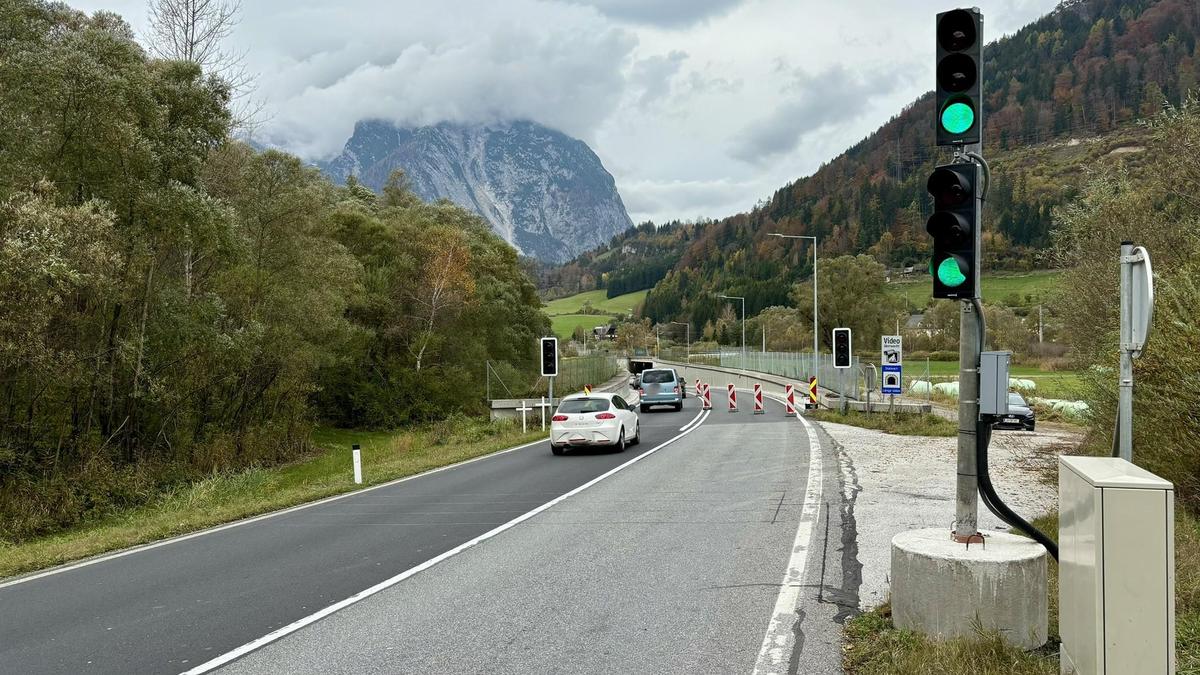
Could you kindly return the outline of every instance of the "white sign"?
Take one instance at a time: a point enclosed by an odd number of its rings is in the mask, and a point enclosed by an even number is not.
[[[882,338],[882,349],[881,364],[886,365],[902,365],[902,336],[896,335],[884,335]]]
[[[1144,348],[1150,332],[1153,318],[1154,298],[1153,275],[1149,252],[1141,246],[1134,248],[1131,276],[1131,330],[1130,343],[1127,347],[1136,358]]]

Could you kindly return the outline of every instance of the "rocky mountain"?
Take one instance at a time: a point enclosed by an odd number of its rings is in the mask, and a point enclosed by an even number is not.
[[[340,155],[319,166],[333,179],[343,184],[351,174],[371,189],[380,190],[394,169],[404,169],[413,190],[426,201],[446,198],[483,216],[498,234],[524,254],[548,262],[564,262],[603,243],[632,226],[612,177],[586,143],[531,121],[521,121],[480,125],[448,123],[403,129],[383,120],[359,121]]]

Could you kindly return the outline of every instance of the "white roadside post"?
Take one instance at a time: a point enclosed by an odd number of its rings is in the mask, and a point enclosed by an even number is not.
[[[355,484],[362,484],[361,448],[359,444],[352,444],[352,459],[354,480]]]
[[[539,407],[541,412],[541,430],[544,431],[545,430],[546,414],[546,397],[542,395],[541,400]]]
[[[527,412],[532,411],[531,407],[527,406],[526,401],[522,399],[521,406],[517,410],[521,413],[522,429],[523,434],[527,433]]]

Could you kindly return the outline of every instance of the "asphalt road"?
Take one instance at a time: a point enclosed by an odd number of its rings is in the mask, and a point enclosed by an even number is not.
[[[698,416],[699,400],[689,396],[684,412],[642,413],[643,443],[620,454],[609,451],[579,452],[553,458],[546,442],[307,508],[0,588],[0,673],[148,673],[185,671],[232,652],[237,655],[221,672],[753,672],[840,672],[840,623],[858,604],[851,489],[844,485],[829,439],[768,402],[768,415],[743,413],[725,413],[723,393],[713,398],[715,410],[686,435],[679,430]],[[243,646],[449,552],[540,507],[545,509],[485,541],[253,651]],[[818,434],[820,490],[810,487],[809,434]],[[803,582],[780,583],[798,558]],[[604,474],[657,447],[656,452],[609,476]],[[602,480],[567,498],[562,496],[602,476]],[[789,607],[781,623],[773,618],[781,605]],[[764,667],[773,658],[784,666]]]

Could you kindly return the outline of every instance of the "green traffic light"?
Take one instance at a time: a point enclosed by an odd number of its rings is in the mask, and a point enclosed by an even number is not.
[[[943,129],[952,134],[962,134],[971,129],[975,122],[975,111],[969,104],[959,101],[946,106],[941,115],[941,122]]]
[[[953,288],[957,287],[965,283],[966,279],[964,272],[960,267],[956,259],[952,257],[948,257],[941,262],[937,268],[937,277],[940,282],[946,286]]]

